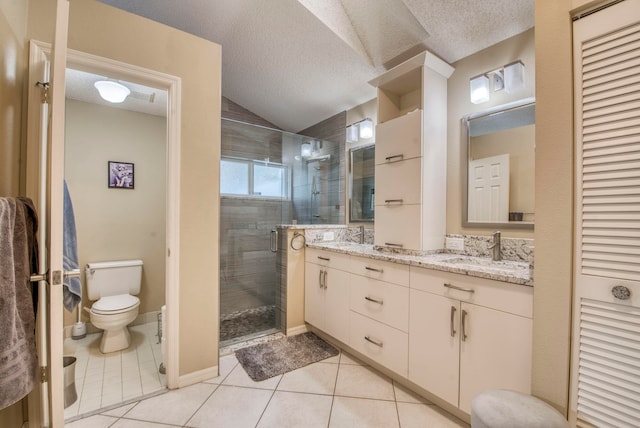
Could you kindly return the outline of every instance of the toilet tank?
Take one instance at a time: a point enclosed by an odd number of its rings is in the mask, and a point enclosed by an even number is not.
[[[142,260],[124,260],[122,261],[113,261],[88,263],[85,267],[85,274],[87,293],[89,300],[97,300],[102,297],[123,294],[137,295],[140,291],[142,268],[143,264]]]

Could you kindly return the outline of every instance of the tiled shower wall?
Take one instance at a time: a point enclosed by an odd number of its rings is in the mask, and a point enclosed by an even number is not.
[[[336,143],[334,148],[330,151],[332,158],[332,162],[338,163],[338,167],[331,167],[326,175],[322,184],[326,186],[326,191],[322,192],[320,204],[324,209],[321,213],[321,221],[317,221],[313,218],[304,217],[307,213],[298,210],[305,205],[298,203],[294,187],[294,204],[299,224],[345,224],[345,191],[346,167],[345,157],[346,131],[346,112],[341,112],[313,126],[298,132],[300,134]],[[310,191],[310,187],[299,194],[308,197]],[[319,164],[319,168],[323,168],[323,164]]]

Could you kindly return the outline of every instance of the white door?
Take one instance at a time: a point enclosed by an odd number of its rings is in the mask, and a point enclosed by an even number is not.
[[[324,322],[325,317],[324,312],[324,289],[323,284],[325,268],[313,263],[305,262],[305,307],[304,318],[306,322],[320,329],[325,329]]]
[[[571,415],[578,426],[640,426],[640,291],[640,127],[640,0],[626,0],[575,21],[574,26],[574,108],[576,139],[576,178],[574,295]]]
[[[509,218],[509,177],[510,173],[509,154],[500,155],[469,161],[469,180],[468,184],[469,204],[468,221],[483,222],[507,222]]]
[[[56,21],[54,39],[51,53],[48,58],[33,42],[30,46],[30,75],[28,136],[29,141],[27,167],[27,195],[33,199],[38,211],[40,235],[40,272],[46,279],[39,283],[38,355],[40,364],[46,377],[40,389],[29,395],[29,426],[34,427],[46,426],[59,428],[64,425],[63,408],[63,329],[63,292],[62,288],[63,272],[62,240],[63,232],[62,212],[63,202],[64,152],[65,75],[69,5],[68,0],[56,0]],[[46,105],[41,107],[39,102],[46,94]],[[36,81],[47,84],[36,87]]]

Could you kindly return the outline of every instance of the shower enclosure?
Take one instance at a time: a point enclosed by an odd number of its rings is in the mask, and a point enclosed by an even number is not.
[[[276,225],[296,223],[301,224],[330,224],[343,223],[340,165],[341,159],[340,144],[227,119],[222,119],[220,226],[220,340],[223,345],[286,329],[285,305],[286,291],[277,270],[278,240],[275,236]]]

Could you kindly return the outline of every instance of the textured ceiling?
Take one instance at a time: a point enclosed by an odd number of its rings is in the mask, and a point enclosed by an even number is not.
[[[179,0],[99,0],[112,5],[212,41],[222,45],[222,89],[223,95],[287,131],[298,132],[341,111],[351,108],[375,97],[375,91],[367,82],[401,61],[427,49],[451,63],[533,27],[533,0]]]

